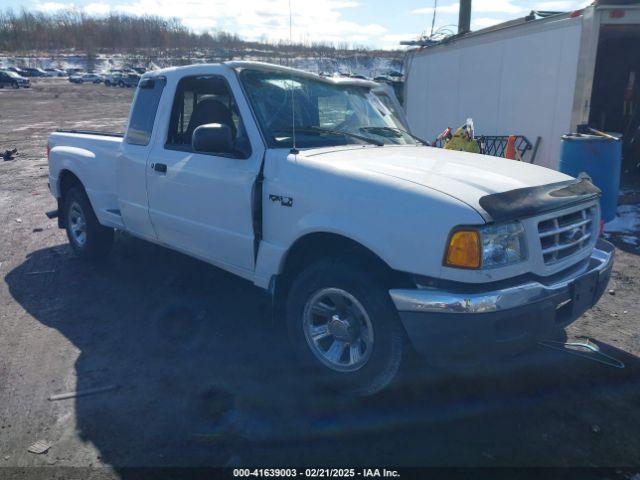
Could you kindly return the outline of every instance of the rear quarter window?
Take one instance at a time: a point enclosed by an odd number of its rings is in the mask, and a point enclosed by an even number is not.
[[[150,140],[157,110],[159,103],[166,81],[165,77],[159,77],[155,78],[147,78],[141,81],[139,85],[128,129],[125,138],[126,143],[134,145],[147,146]]]

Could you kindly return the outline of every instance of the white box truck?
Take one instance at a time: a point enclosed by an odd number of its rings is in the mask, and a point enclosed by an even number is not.
[[[535,14],[481,30],[451,37],[435,44],[427,44],[408,53],[405,66],[406,82],[405,86],[406,112],[412,133],[433,140],[444,128],[460,126],[469,117],[473,118],[477,133],[488,135],[524,135],[533,143],[541,137],[534,163],[553,168],[558,168],[561,135],[574,131],[582,123],[601,130],[625,135],[624,154],[627,167],[637,164],[640,159],[639,140],[631,142],[640,122],[639,84],[640,80],[640,4],[635,1],[619,5],[604,5],[600,3],[577,11],[538,18]],[[531,159],[531,150],[524,158]]]

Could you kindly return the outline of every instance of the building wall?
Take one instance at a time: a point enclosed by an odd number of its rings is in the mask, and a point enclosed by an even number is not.
[[[552,21],[536,22],[469,37],[450,44],[424,49],[408,57],[406,68],[406,107],[409,124],[414,134],[432,140],[445,128],[461,126],[468,117],[473,118],[477,134],[496,135],[520,134],[526,136],[533,144],[538,136],[542,137],[535,164],[556,168],[559,161],[560,137],[571,130],[571,118],[575,89],[582,24],[580,17]]]

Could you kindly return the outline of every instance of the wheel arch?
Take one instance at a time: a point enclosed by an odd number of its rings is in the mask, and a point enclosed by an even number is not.
[[[313,262],[328,258],[335,258],[368,269],[386,284],[397,286],[411,285],[412,281],[409,274],[395,270],[379,255],[363,244],[345,235],[326,231],[316,231],[307,233],[295,240],[283,256],[280,269],[273,287],[276,298],[285,293],[288,289],[295,275]]]
[[[58,225],[61,229],[66,227],[66,220],[62,214],[62,210],[67,192],[72,188],[76,186],[79,187],[86,192],[84,185],[77,175],[69,169],[64,168],[59,172],[58,179],[58,187],[59,197],[57,198],[58,202],[58,210],[60,213],[58,216]]]

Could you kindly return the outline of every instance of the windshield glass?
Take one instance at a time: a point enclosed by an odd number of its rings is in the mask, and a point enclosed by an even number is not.
[[[416,141],[403,130],[402,124],[384,104],[366,87],[331,83],[323,80],[294,75],[285,72],[256,70],[243,70],[240,76],[264,134],[270,147],[293,147],[292,124],[295,116],[296,147],[301,148],[354,144],[390,144],[415,145]]]
[[[11,77],[16,78],[21,77],[18,74],[12,71],[6,71],[4,73]]]

